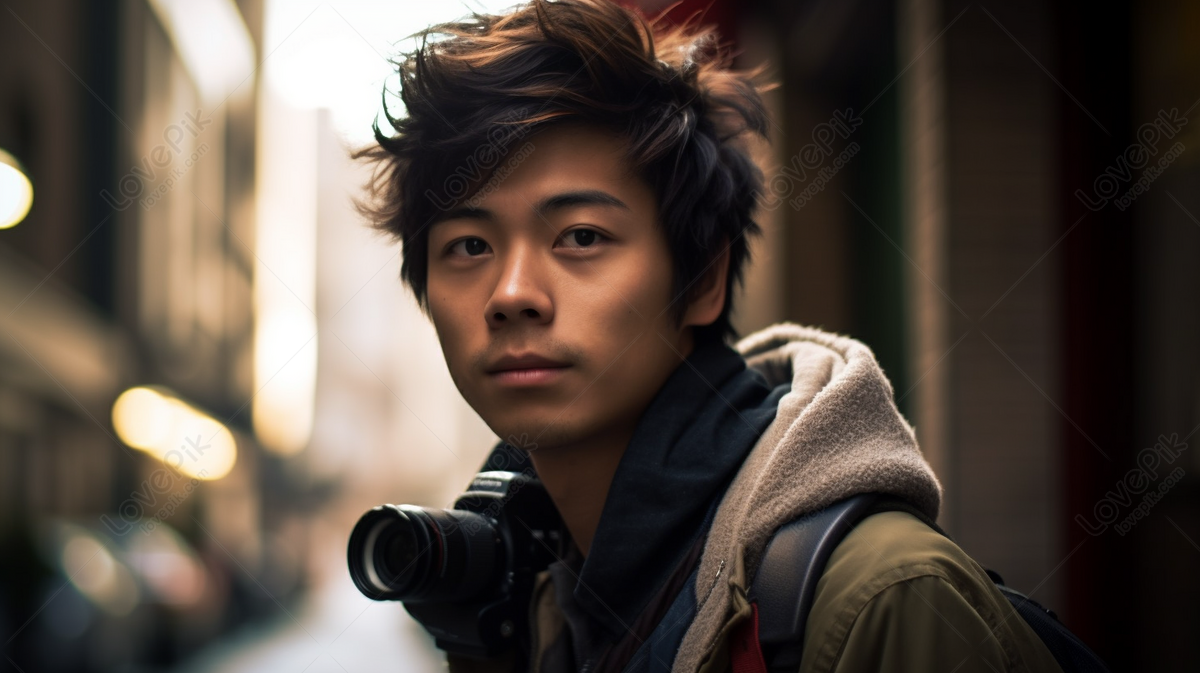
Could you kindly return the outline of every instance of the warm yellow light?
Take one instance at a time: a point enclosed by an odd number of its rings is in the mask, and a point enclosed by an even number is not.
[[[113,423],[119,437],[129,446],[146,452],[187,476],[205,480],[219,479],[230,472],[236,461],[237,451],[236,442],[232,434],[224,425],[161,388],[141,386],[129,389],[120,395],[113,406]]]
[[[178,416],[171,436],[176,438],[175,444],[167,447],[160,458],[165,463],[192,477],[208,480],[218,479],[228,474],[236,461],[236,443],[231,432],[216,420],[189,408],[190,413],[183,413]]]
[[[126,391],[119,396],[113,406],[113,424],[120,438],[131,447],[152,452],[165,442],[174,422],[175,409],[168,398],[152,388],[144,387],[136,387]]]
[[[276,454],[287,456],[294,455],[304,449],[311,435],[313,422],[313,404],[316,376],[316,344],[313,335],[316,330],[316,318],[304,309],[285,308],[277,311],[265,311],[260,308],[255,338],[255,369],[257,393],[253,402],[252,417],[257,437],[264,447]]]
[[[317,188],[318,160],[317,143],[296,140],[318,138],[317,113],[293,109],[280,100],[270,85],[260,89],[257,179],[254,283],[254,382],[251,414],[256,438],[268,451],[289,457],[306,449],[313,427],[319,340],[315,310],[317,303]]]
[[[24,219],[30,210],[33,199],[33,186],[20,164],[13,156],[0,149],[0,230],[13,227]]]

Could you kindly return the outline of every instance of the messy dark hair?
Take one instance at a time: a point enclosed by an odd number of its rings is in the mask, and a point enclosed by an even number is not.
[[[633,11],[604,0],[534,0],[505,15],[476,15],[417,33],[419,46],[396,61],[405,116],[384,115],[394,134],[384,134],[377,119],[374,128],[376,143],[354,154],[376,165],[362,210],[376,228],[398,237],[403,243],[401,275],[427,314],[428,228],[440,214],[477,194],[521,137],[557,121],[578,121],[605,127],[626,141],[625,158],[656,193],[659,216],[673,258],[673,315],[678,326],[688,304],[679,300],[728,248],[730,258],[724,310],[713,324],[695,329],[696,340],[736,338],[730,319],[734,287],[741,282],[749,253],[749,237],[762,233],[752,216],[763,182],[762,170],[750,159],[746,136],[766,136],[768,119],[756,73],[731,70],[732,55],[718,44],[712,29],[651,23]]]

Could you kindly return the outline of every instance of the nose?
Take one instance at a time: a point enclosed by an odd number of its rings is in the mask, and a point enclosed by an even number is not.
[[[491,297],[485,307],[485,317],[489,327],[493,329],[518,323],[545,324],[552,320],[554,311],[552,300],[546,286],[544,271],[533,252],[513,248],[504,260],[501,273]]]

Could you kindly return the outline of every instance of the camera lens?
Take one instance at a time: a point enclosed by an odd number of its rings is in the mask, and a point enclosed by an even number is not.
[[[469,511],[428,509],[409,505],[387,505],[370,510],[359,520],[350,537],[348,560],[352,579],[362,593],[376,600],[431,601],[469,600],[486,587],[492,586],[504,560],[498,552],[500,539],[490,519]]]
[[[399,579],[407,569],[411,567],[417,559],[419,552],[418,542],[409,527],[393,525],[381,531],[381,538],[376,542],[374,558],[378,573],[385,577]],[[391,585],[397,580],[389,581],[385,579],[384,583]]]
[[[364,567],[372,584],[380,591],[401,591],[411,580],[418,570],[416,566],[422,546],[428,546],[428,540],[418,541],[416,533],[420,532],[420,524],[413,525],[412,518],[401,511],[396,518],[380,518],[373,523],[368,534],[368,539],[362,551]]]

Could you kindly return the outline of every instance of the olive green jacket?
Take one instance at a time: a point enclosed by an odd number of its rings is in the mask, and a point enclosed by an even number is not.
[[[907,512],[888,512],[872,515],[859,524],[835,550],[818,585],[805,632],[801,673],[877,673],[944,672],[948,673],[1057,672],[1061,670],[1044,644],[1020,617],[982,569],[955,544]],[[727,579],[732,591],[739,598],[699,670],[704,673],[730,671],[728,636],[749,615],[744,568],[734,568]],[[560,634],[565,624],[555,605],[553,583],[543,576],[538,584],[532,613],[535,620],[535,664],[529,670],[540,671],[540,655]]]
[[[719,503],[695,572],[696,615],[684,635],[671,669],[676,673],[723,673],[730,670],[730,637],[752,613],[746,595],[768,540],[783,524],[848,497],[873,492],[900,497],[934,520],[940,507],[941,487],[917,446],[916,434],[895,407],[892,387],[866,346],[852,339],[800,325],[779,324],[745,338],[736,345],[749,366],[759,371],[772,386],[790,382],[790,392],[781,398],[775,418],[756,443]],[[956,545],[909,513],[885,512],[868,517],[837,547],[818,585],[806,629],[801,672],[943,671],[956,673],[1060,670],[1043,644],[1016,613],[980,567]],[[536,584],[530,613],[534,633],[531,671],[545,673],[542,656],[566,626],[546,572]],[[507,671],[502,665],[470,666],[460,661],[451,663],[452,671]]]
[[[818,585],[805,636],[805,648],[801,668],[804,673],[934,671],[966,673],[1004,671],[1060,671],[1051,654],[980,567],[955,544],[908,513],[888,512],[870,516],[852,531],[833,554]]]

